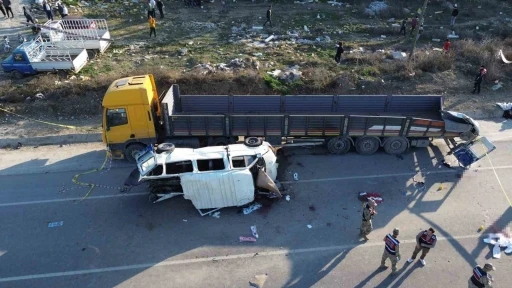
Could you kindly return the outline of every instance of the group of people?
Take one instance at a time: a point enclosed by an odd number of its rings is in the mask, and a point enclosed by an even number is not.
[[[396,228],[391,233],[386,235],[383,239],[385,245],[383,254],[381,260],[381,268],[387,269],[386,263],[387,259],[390,259],[393,274],[397,273],[397,262],[401,260],[400,247],[400,242],[398,239],[400,229]],[[424,267],[426,264],[425,258],[429,251],[435,247],[437,243],[437,237],[434,229],[431,227],[427,230],[422,231],[416,235],[416,245],[411,257],[406,262],[411,263],[416,259],[417,255],[421,252],[419,260]],[[488,273],[495,270],[495,267],[491,263],[487,263],[482,267],[478,265],[473,269],[473,274],[468,281],[468,288],[485,287],[492,287],[493,277]],[[368,236],[373,229],[372,222],[373,217],[377,214],[376,209],[377,204],[374,200],[370,198],[363,205],[362,222],[360,230],[360,234],[365,240],[369,240]]]
[[[153,34],[155,38],[156,36],[156,12],[155,8],[159,9],[160,19],[164,18],[164,10],[163,12],[164,5],[162,1],[163,0],[148,0],[148,8],[147,12],[148,22],[150,30],[150,34],[149,36],[150,38]]]

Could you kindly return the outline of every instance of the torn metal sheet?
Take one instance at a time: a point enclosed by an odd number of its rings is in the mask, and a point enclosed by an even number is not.
[[[508,64],[512,63],[512,61],[507,60],[504,55],[501,49],[499,52],[499,54],[501,58],[504,63]]]
[[[259,169],[256,184],[257,187],[263,188],[268,190],[274,193],[280,198],[283,197],[274,181],[271,179],[267,173],[262,170],[264,169]]]

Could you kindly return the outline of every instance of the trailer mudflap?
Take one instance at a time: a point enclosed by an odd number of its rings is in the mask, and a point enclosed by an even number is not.
[[[478,161],[496,149],[496,146],[489,141],[486,137],[482,137],[466,145],[461,146],[454,151],[453,154],[459,162],[462,167],[468,167],[472,164]]]

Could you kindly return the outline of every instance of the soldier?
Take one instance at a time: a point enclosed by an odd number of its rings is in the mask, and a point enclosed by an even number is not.
[[[372,230],[373,229],[372,225],[372,221],[373,215],[377,214],[376,213],[375,208],[377,205],[374,200],[370,199],[368,199],[367,203],[363,205],[362,222],[360,230],[361,236],[363,236],[364,240],[370,240],[367,236]]]
[[[492,287],[492,283],[494,280],[490,274],[487,273],[495,270],[495,267],[490,263],[486,263],[482,269],[478,264],[473,270],[473,275],[468,281],[468,288],[485,288]]]
[[[424,260],[425,256],[426,256],[430,249],[435,247],[437,240],[437,238],[435,234],[434,236],[435,230],[432,228],[427,229],[429,230],[425,230],[419,233],[416,237],[417,244],[411,258],[407,260],[410,263],[414,261],[417,255],[421,250],[423,252],[422,253],[420,257],[420,261],[422,265],[426,265],[426,262]]]
[[[399,230],[400,229],[396,228],[393,231],[393,235],[389,234],[386,235],[383,240],[385,243],[385,248],[382,257],[381,264],[380,268],[386,268],[388,267],[384,265],[388,257],[389,258],[391,262],[392,266],[392,272],[393,274],[397,272],[396,264],[400,260],[400,256],[399,247],[400,243],[397,238],[399,234]]]

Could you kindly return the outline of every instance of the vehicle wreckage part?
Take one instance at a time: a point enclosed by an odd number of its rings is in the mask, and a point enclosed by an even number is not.
[[[277,186],[273,180],[269,177],[267,173],[265,173],[264,169],[259,169],[256,184],[257,187],[263,188],[275,193],[280,199],[282,196]]]
[[[404,153],[408,148],[408,144],[409,144],[407,139],[403,137],[390,137],[385,140],[384,147],[385,152],[392,155],[395,155]]]
[[[173,152],[175,149],[175,145],[172,143],[162,143],[158,145],[157,148],[156,152],[158,153],[167,152]]]
[[[153,203],[155,203],[163,201],[177,196],[181,196],[185,194],[183,193],[175,193],[159,194],[155,194],[151,193],[150,196],[150,201]],[[152,199],[156,199],[154,200],[152,202]]]
[[[256,147],[261,146],[263,142],[260,138],[254,137],[247,137],[249,138],[245,138],[244,143],[246,146],[251,147]]]
[[[146,148],[143,144],[139,143],[135,143],[130,145],[125,149],[125,158],[128,162],[133,163],[135,163],[136,162],[135,155]]]
[[[350,149],[352,144],[349,138],[347,137],[343,137],[339,136],[341,137],[336,137],[329,140],[327,145],[328,151],[332,154],[340,155],[343,154],[347,153]]]
[[[380,146],[380,142],[378,138],[370,136],[364,136],[357,138],[357,139],[355,144],[357,152],[362,155],[371,155],[375,153],[379,148]]]
[[[217,137],[213,139],[210,146],[226,146],[230,144],[233,144],[233,140],[229,138],[225,137]]]

